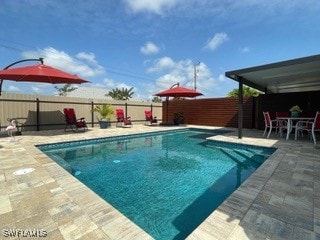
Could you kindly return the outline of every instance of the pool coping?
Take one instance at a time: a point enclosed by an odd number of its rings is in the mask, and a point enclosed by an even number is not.
[[[48,237],[54,239],[75,239],[79,238],[96,239],[153,239],[150,236],[84,185],[56,163],[35,147],[36,141],[53,142],[56,136],[43,137],[36,135],[37,140],[31,140],[32,132],[30,135],[22,136],[20,142],[15,145],[7,142],[0,141],[4,148],[0,148],[5,157],[1,157],[0,188],[2,192],[0,196],[1,216],[0,224],[5,228],[22,228],[27,226],[36,228],[40,226],[48,231]],[[196,229],[189,235],[187,239],[249,239],[253,236],[273,239],[274,236],[284,237],[284,232],[270,234],[270,227],[276,220],[280,223],[284,223],[285,228],[294,229],[288,232],[288,236],[293,237],[297,235],[310,237],[319,234],[318,222],[314,222],[311,229],[309,225],[305,227],[286,222],[276,216],[269,217],[263,210],[259,213],[259,204],[263,207],[267,204],[276,205],[281,203],[278,195],[264,190],[272,180],[275,173],[283,163],[289,159],[298,161],[294,154],[306,156],[315,165],[316,159],[320,162],[318,149],[308,142],[292,141],[287,141],[275,138],[267,140],[258,136],[262,131],[252,131],[254,136],[237,139],[234,128],[232,133],[213,137],[214,140],[242,143],[260,146],[275,146],[279,149],[268,159]],[[80,139],[89,139],[106,133],[98,130],[93,130],[96,133],[62,134],[62,138],[66,141]],[[22,167],[35,167],[36,171],[25,176],[13,176],[12,171]],[[151,132],[159,128],[143,127],[139,131]],[[320,219],[313,204],[312,215],[315,219]],[[254,223],[260,220],[260,226],[254,227]],[[252,134],[250,130],[245,132],[244,136]],[[40,194],[43,199],[37,200],[36,196]],[[265,222],[261,223],[260,219],[263,214]],[[30,196],[35,202],[30,204]],[[159,131],[166,130],[162,126]],[[201,126],[195,126],[199,128],[208,128]],[[124,134],[121,129],[118,134]],[[27,160],[20,160],[23,156]],[[42,220],[38,221],[40,215]]]

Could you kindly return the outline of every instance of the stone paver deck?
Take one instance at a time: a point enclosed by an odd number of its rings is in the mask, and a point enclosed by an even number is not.
[[[24,132],[22,136],[17,136],[18,142],[10,142],[8,138],[0,138],[0,239],[11,239],[7,236],[9,230],[44,230],[47,235],[45,239],[153,239],[150,236],[40,151],[33,145],[93,138],[171,129],[176,127],[150,127],[137,125],[130,128],[121,128],[103,129],[93,128],[86,132],[72,133],[66,133],[62,130],[33,132]],[[320,239],[320,152],[319,145],[315,146],[311,141],[305,139],[297,141],[280,139],[273,135],[268,139],[262,138],[262,132],[254,130],[245,130],[242,139],[237,139],[237,132],[233,128],[234,131],[225,135],[214,136],[213,139],[224,141],[276,147],[277,151],[252,174],[240,187],[189,236],[189,240],[219,239]],[[13,175],[13,172],[24,168],[35,168],[33,172],[23,175]],[[25,239],[20,232],[20,239]]]

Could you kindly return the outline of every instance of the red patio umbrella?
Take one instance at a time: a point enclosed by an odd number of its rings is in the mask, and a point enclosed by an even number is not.
[[[166,101],[167,103],[167,110],[166,121],[168,121],[168,107],[169,103],[168,101],[168,97],[186,97],[193,98],[198,96],[203,95],[203,94],[192,89],[187,88],[179,86],[179,83],[176,83],[168,89],[155,94],[155,96],[163,97],[167,97]]]
[[[180,87],[179,84],[175,84],[169,89],[160,92],[156,94],[155,95],[155,96],[164,97],[189,97],[191,98],[199,96],[203,94],[192,89],[187,88],[183,87]]]
[[[80,78],[76,75],[73,75],[52,67],[42,64],[37,65],[20,67],[14,68],[10,68],[6,67],[6,68],[0,71],[0,94],[1,96],[1,91],[3,80],[11,80],[20,82],[37,82],[57,84],[79,84],[89,82],[89,81]]]

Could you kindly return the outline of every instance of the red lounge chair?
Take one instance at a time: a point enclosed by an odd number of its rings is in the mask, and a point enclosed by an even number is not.
[[[151,110],[145,110],[145,116],[146,124],[150,125],[157,124],[157,118],[155,117],[153,117]]]
[[[117,122],[116,126],[119,127],[119,126],[122,127],[132,127],[131,117],[130,119],[130,117],[126,117],[125,118],[123,109],[116,109]]]
[[[77,119],[76,116],[75,112],[73,108],[64,108],[64,111],[63,109],[65,116],[66,123],[65,132],[68,126],[70,127],[72,131],[76,131],[80,128],[83,128],[85,132],[85,129],[88,129],[85,120],[85,118]]]

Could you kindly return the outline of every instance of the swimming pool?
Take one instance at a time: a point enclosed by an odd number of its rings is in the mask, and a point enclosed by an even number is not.
[[[215,141],[207,141],[205,137],[225,133],[221,131],[206,131],[198,129],[160,132],[152,134],[142,134],[119,137],[115,137],[39,146],[38,147],[59,164],[156,239],[183,239],[188,235],[238,187],[258,167],[273,153],[276,149],[245,145],[226,143]]]

